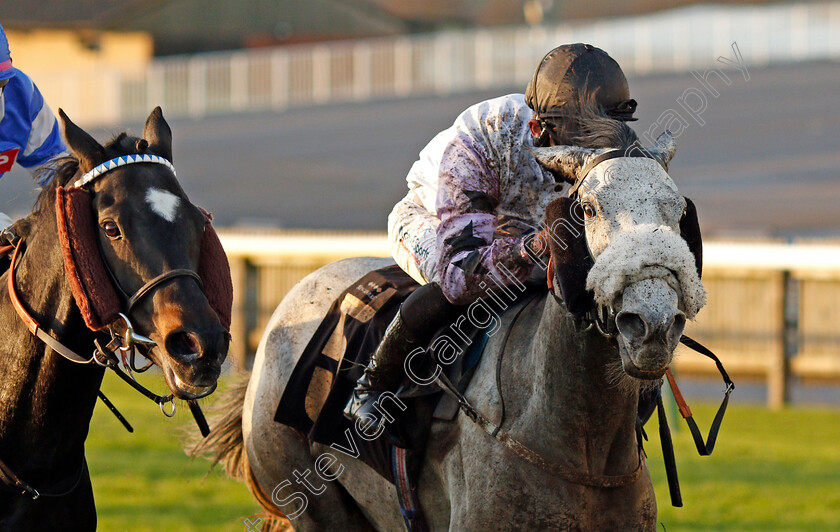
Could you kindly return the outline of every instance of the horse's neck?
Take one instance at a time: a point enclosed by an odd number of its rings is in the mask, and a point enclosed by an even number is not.
[[[45,344],[30,333],[13,310],[4,278],[0,290],[0,364],[0,457],[23,477],[29,471],[53,469],[54,476],[78,467],[94,406],[104,370],[96,365],[80,365],[69,362],[47,348]],[[26,241],[26,247],[15,272],[16,291],[24,305],[43,328],[78,353],[84,355],[92,352],[92,334],[85,326],[65,278],[61,253],[56,237],[55,222],[54,218],[41,224]]]
[[[622,474],[633,468],[638,460],[635,426],[638,396],[637,389],[616,386],[610,379],[610,369],[619,360],[617,348],[595,331],[578,332],[565,309],[548,295],[539,316],[540,308],[535,308],[533,318],[539,322],[535,330],[529,331],[530,343],[525,346],[525,361],[507,363],[519,376],[518,380],[524,389],[519,394],[522,405],[520,423],[523,429],[535,431],[534,442],[543,454],[598,474]]]

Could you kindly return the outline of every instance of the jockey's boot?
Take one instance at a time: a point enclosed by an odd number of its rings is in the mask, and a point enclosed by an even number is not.
[[[382,341],[371,358],[363,374],[356,383],[356,387],[344,411],[344,416],[353,421],[360,421],[362,427],[383,425],[384,435],[396,446],[405,448],[407,444],[399,429],[399,423],[386,422],[383,415],[386,405],[389,409],[389,417],[395,415],[393,402],[379,405],[379,398],[385,392],[395,392],[402,381],[404,374],[403,364],[408,356],[420,343],[415,334],[406,327],[399,310],[386,330]]]

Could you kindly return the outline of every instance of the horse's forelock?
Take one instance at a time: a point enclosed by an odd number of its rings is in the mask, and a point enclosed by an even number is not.
[[[105,145],[106,152],[109,158],[138,153],[137,144],[138,138],[131,136],[126,132],[121,132]]]
[[[591,99],[581,103],[579,109],[577,134],[572,140],[573,145],[589,148],[607,148],[624,149],[628,148],[638,141],[638,137],[634,130],[625,122],[610,117]]]
[[[638,141],[638,137],[634,130],[626,123],[608,116],[597,103],[595,93],[584,87],[577,99],[571,102],[555,122],[556,129],[555,138],[561,144],[589,148],[605,148],[624,149],[628,148]]]

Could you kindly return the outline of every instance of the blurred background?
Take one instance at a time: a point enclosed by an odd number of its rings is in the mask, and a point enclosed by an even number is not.
[[[682,192],[697,204],[705,239],[705,280],[710,302],[687,332],[717,352],[738,384],[733,403],[827,410],[828,428],[840,437],[840,303],[840,2],[717,2],[509,0],[174,0],[116,1],[0,0],[0,16],[9,38],[15,65],[32,76],[54,111],[60,107],[102,141],[127,128],[138,134],[150,109],[160,104],[173,129],[175,162],[181,182],[193,201],[213,211],[232,264],[236,289],[233,360],[247,368],[269,316],[286,291],[304,275],[327,262],[351,255],[389,255],[384,236],[386,216],[405,191],[404,176],[424,145],[467,107],[484,99],[524,89],[542,55],[560,43],[587,42],[604,49],[622,65],[639,106],[634,129],[649,142],[667,127],[677,136],[678,150],[670,172]],[[689,396],[715,399],[720,388],[713,363],[685,351],[675,364]],[[813,519],[782,524],[773,512],[755,529],[840,529],[840,484],[819,477],[822,488],[837,488]],[[27,172],[17,169],[0,181],[0,211],[22,216],[30,210],[36,194]],[[688,529],[723,530],[725,519],[710,524],[707,508]],[[828,462],[840,470],[840,449],[828,446],[815,471]],[[745,420],[764,410],[748,410]]]

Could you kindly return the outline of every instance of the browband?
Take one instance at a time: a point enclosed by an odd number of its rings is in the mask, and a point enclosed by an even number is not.
[[[581,185],[591,171],[601,163],[611,159],[627,157],[632,157],[645,158],[658,160],[646,150],[637,145],[634,145],[626,149],[619,149],[607,151],[591,160],[584,166],[578,174],[580,177],[570,189],[568,195],[570,197],[574,196]]]
[[[108,171],[130,164],[139,163],[151,163],[164,165],[172,171],[174,175],[177,175],[174,167],[171,162],[164,158],[153,154],[139,154],[135,155],[126,155],[118,157],[102,163],[95,167],[73,183],[72,187],[84,187]]]

